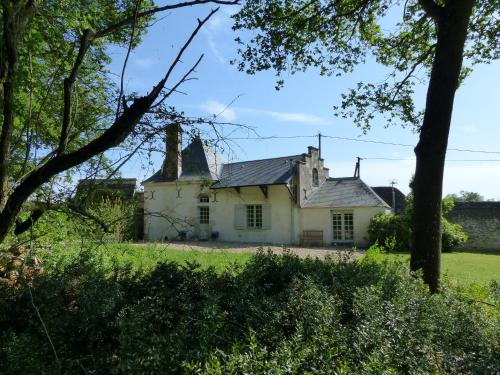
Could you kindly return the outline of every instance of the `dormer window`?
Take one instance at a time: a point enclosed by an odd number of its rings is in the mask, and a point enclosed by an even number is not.
[[[200,195],[199,198],[199,203],[209,203],[209,197],[206,195]]]
[[[313,186],[319,186],[319,179],[318,170],[315,168],[313,168],[312,173],[312,182]]]

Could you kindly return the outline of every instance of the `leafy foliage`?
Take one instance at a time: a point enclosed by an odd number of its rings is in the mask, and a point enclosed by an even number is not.
[[[383,115],[387,125],[394,123],[420,127],[423,113],[415,105],[413,98],[414,87],[429,76],[437,41],[437,28],[431,17],[426,16],[420,2],[415,0],[403,2],[396,0],[373,1],[369,0],[316,1],[300,0],[289,1],[281,0],[262,1],[258,0],[248,0],[235,16],[234,29],[238,31],[253,30],[249,38],[244,33],[235,40],[240,44],[238,60],[233,61],[241,71],[252,74],[265,70],[274,70],[278,78],[277,89],[283,85],[282,75],[287,71],[294,73],[311,68],[318,69],[321,75],[339,75],[351,72],[359,65],[371,59],[390,69],[386,78],[380,82],[359,82],[356,87],[343,94],[341,106],[335,107],[337,116],[352,118],[355,124],[367,131],[371,126],[376,115]],[[474,12],[469,25],[469,32],[464,55],[466,65],[462,71],[462,80],[469,74],[473,65],[491,61],[500,58],[500,49],[497,41],[500,28],[499,14],[500,8],[498,1],[476,1]]]
[[[114,242],[119,242],[132,239],[135,233],[137,201],[125,199],[115,199],[108,197],[103,197],[100,199],[92,203],[88,209],[89,213],[98,218],[107,226],[106,231],[102,235],[104,239]],[[102,231],[101,227],[97,228]]]
[[[459,194],[449,194],[447,197],[451,199],[455,202],[479,202],[484,201],[484,197],[483,196],[476,192],[466,191],[462,190]]]
[[[377,243],[389,250],[404,251],[409,251],[411,248],[411,243],[413,200],[411,193],[407,198],[406,210],[402,215],[386,214],[377,214],[371,219],[368,230],[369,241],[372,245]],[[449,197],[445,197],[442,201],[442,214],[441,218],[442,234],[442,252],[449,252],[465,244],[468,238],[462,229],[461,225],[452,223],[447,220],[444,215],[452,210],[454,206],[454,200]]]
[[[470,303],[468,297],[445,287],[440,295],[430,295],[419,279],[411,276],[401,263],[380,263],[379,250],[373,247],[362,260],[348,261],[300,259],[291,255],[280,256],[261,252],[242,267],[230,266],[220,273],[191,264],[162,263],[149,273],[138,273],[125,266],[103,267],[101,259],[93,252],[85,251],[71,259],[57,264],[35,279],[31,292],[49,333],[58,357],[57,362],[30,300],[30,292],[26,287],[10,288],[0,285],[0,361],[4,373],[41,374],[59,372],[66,375],[83,371],[96,374],[193,373],[221,374],[262,373],[319,373],[495,373],[499,358],[497,343],[500,332],[498,317],[485,305]]]

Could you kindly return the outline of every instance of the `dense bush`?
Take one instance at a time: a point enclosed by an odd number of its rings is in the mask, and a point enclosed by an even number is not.
[[[408,218],[404,215],[385,214],[381,213],[374,216],[371,220],[368,229],[369,242],[372,246],[377,243],[379,244],[388,250],[394,250],[389,248],[392,241],[395,248],[399,251],[408,251],[410,248],[410,237],[411,239],[410,224]]]
[[[464,295],[446,287],[440,295],[430,295],[419,279],[411,277],[403,264],[380,262],[373,248],[364,259],[353,261],[323,261],[259,253],[243,267],[231,266],[221,273],[192,264],[162,263],[149,273],[135,273],[128,267],[103,268],[100,258],[91,252],[83,252],[73,259],[59,262],[36,279],[31,290],[21,285],[14,287],[0,286],[0,374],[173,374],[180,373],[213,374],[358,374],[375,373],[384,374],[463,373],[490,374],[498,372],[500,323],[491,306],[473,303]],[[46,334],[51,337],[57,360]],[[44,321],[46,332],[37,313]],[[499,287],[493,284],[495,295]]]
[[[369,243],[372,245],[378,244],[388,250],[409,251],[411,246],[412,218],[412,198],[410,194],[407,200],[407,204],[405,212],[399,215],[381,213],[376,215],[371,219],[368,230]],[[443,216],[454,208],[454,202],[451,198],[447,197],[442,200],[442,215],[441,219],[442,227],[442,252],[449,252],[465,244],[468,238],[462,229],[462,225],[451,223]]]
[[[451,223],[445,219],[442,222],[442,252],[450,252],[455,249],[465,244],[468,239],[468,237],[462,229],[461,225],[457,224]]]

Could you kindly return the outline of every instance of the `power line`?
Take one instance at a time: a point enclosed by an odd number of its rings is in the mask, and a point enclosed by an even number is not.
[[[500,162],[500,159],[446,159],[446,162]],[[414,158],[397,158],[375,157],[364,157],[361,159],[366,160],[377,160],[398,161],[416,161],[416,159]]]
[[[407,147],[414,148],[416,145],[409,144],[390,142],[374,140],[354,138],[335,136],[321,134],[321,138],[327,138],[339,140],[350,141],[365,143],[379,144],[393,146]],[[226,138],[232,140],[263,140],[286,139],[311,138],[317,138],[319,135],[293,135],[289,136],[274,136],[252,137],[242,137]],[[447,151],[466,152],[472,153],[493,154],[500,155],[500,151],[496,151],[473,149],[452,148],[448,148]]]

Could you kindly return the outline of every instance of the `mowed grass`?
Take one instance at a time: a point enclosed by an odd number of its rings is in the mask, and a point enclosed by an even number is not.
[[[103,244],[92,248],[92,252],[97,256],[101,257],[104,264],[109,267],[113,264],[122,265],[130,265],[132,269],[147,271],[155,267],[158,263],[172,261],[182,265],[187,265],[191,263],[197,263],[203,268],[213,267],[218,271],[222,271],[232,264],[241,265],[251,258],[252,253],[239,253],[227,251],[213,251],[179,250],[160,245],[145,245],[117,244]],[[57,256],[47,260],[50,264],[66,257],[68,260],[70,256],[82,251],[82,248],[77,246],[69,246],[58,250]]]
[[[145,270],[153,268],[157,263],[161,262],[172,261],[184,265],[191,263],[198,263],[203,268],[214,267],[216,270],[221,271],[231,264],[243,264],[251,258],[252,253],[232,253],[228,251],[217,251],[209,250],[205,251],[187,250],[179,250],[170,248],[163,246],[147,246],[128,245],[116,245],[103,247],[101,251],[108,252],[105,256],[109,259],[113,259],[119,263],[124,264],[129,263],[135,268],[141,268]]]
[[[160,262],[174,261],[181,265],[197,262],[202,268],[214,267],[217,271],[222,271],[232,264],[242,265],[250,259],[253,254],[249,252],[233,252],[229,249],[224,251],[216,251],[208,249],[204,251],[190,250],[177,250],[164,245],[146,244],[142,245],[122,244],[115,244],[104,244],[96,247],[94,253],[100,256],[105,264],[110,266],[114,263],[120,265],[130,265],[133,269],[147,271],[151,269]],[[493,280],[500,282],[500,252],[464,252],[443,253],[441,267],[443,276],[454,284],[470,285],[475,284],[486,286]],[[50,263],[67,255],[75,254],[82,249],[77,246],[69,246],[64,248],[60,248],[56,257],[52,259],[45,259]],[[389,259],[394,259],[409,262],[410,255],[406,253],[393,253],[384,255]]]
[[[494,280],[500,283],[500,252],[489,252],[459,251],[461,252],[443,253],[441,259],[441,272],[443,277],[448,279],[454,283],[470,285],[471,284],[480,284],[484,285],[489,283]],[[406,254],[387,254],[388,258],[402,259],[408,263],[411,255]]]

